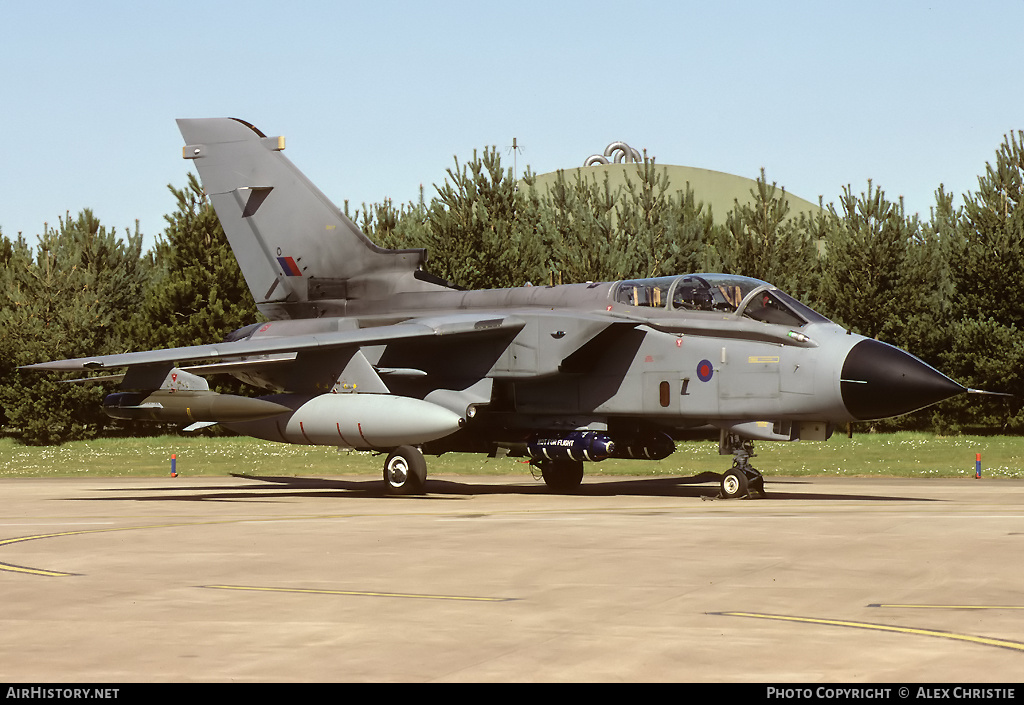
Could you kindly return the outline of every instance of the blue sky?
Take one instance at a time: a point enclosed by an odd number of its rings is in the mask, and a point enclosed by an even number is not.
[[[541,173],[576,166],[614,140],[622,140],[663,162],[756,177],[763,166],[769,178],[807,200],[836,201],[845,184],[863,192],[869,179],[926,219],[940,182],[957,195],[973,189],[1006,133],[1024,128],[1020,67],[1024,65],[1024,0],[900,2],[559,2],[290,2],[13,2],[0,9],[0,136],[0,231],[33,236],[66,212],[91,207],[104,224],[123,230],[138,219],[149,244],[175,206],[167,185],[183,186],[188,172],[174,118],[240,116],[269,134],[287,136],[287,154],[336,204],[415,200],[422,182],[428,200],[450,165],[494,144],[507,156],[514,136],[522,149],[517,162]]]

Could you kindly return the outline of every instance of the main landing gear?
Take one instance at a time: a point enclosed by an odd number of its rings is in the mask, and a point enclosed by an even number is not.
[[[425,460],[420,450],[412,446],[399,446],[387,456],[383,470],[383,476],[387,493],[394,495],[415,495],[424,493],[427,470]],[[581,485],[584,474],[583,461],[567,459],[550,460],[545,459],[533,462],[540,470],[545,483],[553,492],[564,493],[572,492]]]
[[[406,445],[397,448],[389,454],[384,465],[383,476],[388,493],[398,495],[406,495],[423,494],[427,472],[425,459],[422,453],[415,447]]]
[[[724,434],[720,447],[720,453],[724,454],[733,453],[733,466],[722,477],[720,486],[721,490],[720,497],[726,499],[731,499],[745,497],[753,498],[759,494],[763,499],[766,495],[764,488],[764,477],[749,462],[750,458],[756,457],[753,451],[753,441],[746,439],[734,434]]]
[[[583,461],[567,459],[552,460],[548,459],[534,461],[535,466],[539,467],[544,481],[548,488],[555,492],[562,493],[572,492],[580,486],[584,475],[584,468]]]

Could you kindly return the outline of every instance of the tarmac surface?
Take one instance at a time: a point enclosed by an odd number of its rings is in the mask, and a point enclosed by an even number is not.
[[[717,485],[686,480],[588,477],[575,495],[552,495],[529,477],[431,477],[426,497],[388,497],[374,478],[179,478],[0,479],[0,682],[516,681],[645,681],[795,683],[1010,683],[1024,680],[1024,482],[1013,480],[845,479],[768,478],[766,500],[716,500]]]

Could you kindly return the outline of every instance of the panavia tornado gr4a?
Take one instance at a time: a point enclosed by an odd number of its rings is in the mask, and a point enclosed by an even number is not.
[[[103,406],[112,417],[190,423],[192,428],[217,422],[240,434],[287,443],[323,445],[388,453],[382,474],[391,493],[422,493],[426,476],[424,453],[469,452],[527,457],[553,491],[571,491],[581,483],[585,464],[611,458],[663,459],[674,451],[674,440],[692,428],[717,427],[721,454],[735,456],[720,482],[724,498],[763,493],[763,477],[750,464],[753,440],[826,440],[838,424],[904,414],[969,390],[904,351],[851,333],[765,281],[732,275],[694,274],[612,282],[471,291],[455,290],[424,271],[426,250],[385,250],[375,245],[283,155],[284,141],[237,119],[189,119],[177,121],[186,144],[183,157],[193,161],[260,311],[270,320],[234,331],[223,343],[50,362],[28,366],[36,370],[124,370],[99,379],[120,380],[120,391],[107,396]],[[269,393],[256,398],[210,391],[202,375],[227,373]]]

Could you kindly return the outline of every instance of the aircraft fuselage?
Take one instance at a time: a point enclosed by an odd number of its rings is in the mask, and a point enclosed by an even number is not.
[[[515,320],[521,324],[497,335],[455,342],[443,336],[364,347],[362,353],[393,395],[437,402],[439,387],[450,392],[447,407],[464,417],[469,406],[475,411],[458,434],[431,444],[437,450],[490,450],[533,434],[583,430],[628,435],[677,432],[709,425],[744,437],[766,440],[826,439],[837,424],[904,413],[903,395],[890,387],[873,408],[849,408],[843,396],[851,387],[874,386],[863,361],[856,372],[861,379],[843,378],[849,352],[865,343],[899,353],[887,363],[931,370],[911,355],[853,334],[763,282],[738,276],[705,274],[624,281],[462,292],[443,289],[398,295],[386,301],[346,301],[347,316],[275,321],[247,329],[247,340],[390,326],[411,319],[449,318],[464,311],[478,322]],[[296,442],[311,442],[301,429],[290,433],[282,419],[229,425],[250,435]],[[263,367],[257,373],[238,373],[245,380],[276,391],[295,387],[292,370]],[[332,369],[315,391],[334,394],[368,391],[355,374],[335,376]],[[338,401],[337,440],[360,448],[361,438],[340,434],[346,403]],[[956,385],[936,372],[925,381],[942,395]],[[471,390],[480,380],[488,380],[487,389]],[[456,343],[460,354],[449,354]]]

